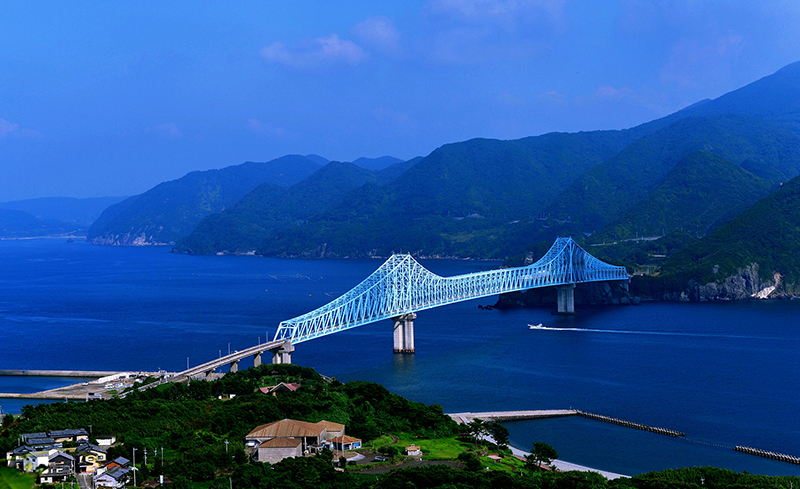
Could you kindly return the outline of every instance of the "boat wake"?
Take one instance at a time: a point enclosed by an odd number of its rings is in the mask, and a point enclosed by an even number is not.
[[[537,325],[528,324],[530,330],[558,331],[566,331],[592,333],[615,334],[649,335],[660,336],[676,336],[693,337],[710,338],[714,337],[719,338],[748,339],[765,339],[774,340],[779,338],[749,335],[734,335],[724,334],[702,333],[679,332],[661,331],[623,330],[602,329],[582,328],[571,328],[549,327],[543,326],[541,323]],[[782,339],[792,340],[792,338],[784,338]]]

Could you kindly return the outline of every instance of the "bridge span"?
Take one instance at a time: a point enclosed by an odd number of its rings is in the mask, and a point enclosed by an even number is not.
[[[487,271],[448,277],[441,277],[427,270],[408,254],[395,254],[361,283],[340,297],[313,311],[280,323],[274,339],[288,341],[295,345],[304,341],[390,318],[394,324],[394,352],[414,352],[414,334],[413,323],[418,311],[463,301],[511,292],[543,287],[557,287],[558,313],[574,313],[574,289],[577,283],[604,281],[628,281],[629,277],[624,267],[604,263],[585,251],[573,239],[558,238],[546,254],[538,261],[528,266]]]

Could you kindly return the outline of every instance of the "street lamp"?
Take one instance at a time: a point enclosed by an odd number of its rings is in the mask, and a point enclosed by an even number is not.
[[[137,450],[138,449],[134,447],[132,450],[133,456],[133,464],[132,468],[134,479],[134,486],[136,486],[136,468],[135,453]]]
[[[226,440],[224,441],[226,448],[226,453],[228,453],[228,447],[229,443],[228,440]]]

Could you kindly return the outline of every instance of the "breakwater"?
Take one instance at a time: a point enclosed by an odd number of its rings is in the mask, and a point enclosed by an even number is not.
[[[800,457],[786,454],[778,453],[751,447],[741,446],[736,446],[734,450],[754,455],[772,459],[781,461],[800,465]]]
[[[84,377],[88,378],[95,377],[104,377],[116,374],[119,372],[105,371],[87,371],[65,370],[33,370],[11,369],[0,369],[0,376],[30,376],[53,377]]]
[[[575,410],[576,414],[589,418],[633,428],[673,437],[684,437],[685,433],[665,428],[655,427],[633,422],[610,417],[608,416],[585,412],[579,410]]]

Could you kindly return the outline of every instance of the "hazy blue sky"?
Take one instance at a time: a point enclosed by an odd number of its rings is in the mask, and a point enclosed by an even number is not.
[[[404,159],[427,154],[442,144],[478,137],[511,139],[550,132],[625,128],[663,116],[704,98],[713,98],[758,79],[800,59],[800,1],[676,1],[460,0],[345,1],[266,0],[258,2],[59,2],[10,0],[0,3],[0,201],[45,196],[87,197],[134,194],[193,170],[219,168],[248,161],[265,161],[287,154],[318,154],[338,161],[389,154]]]

